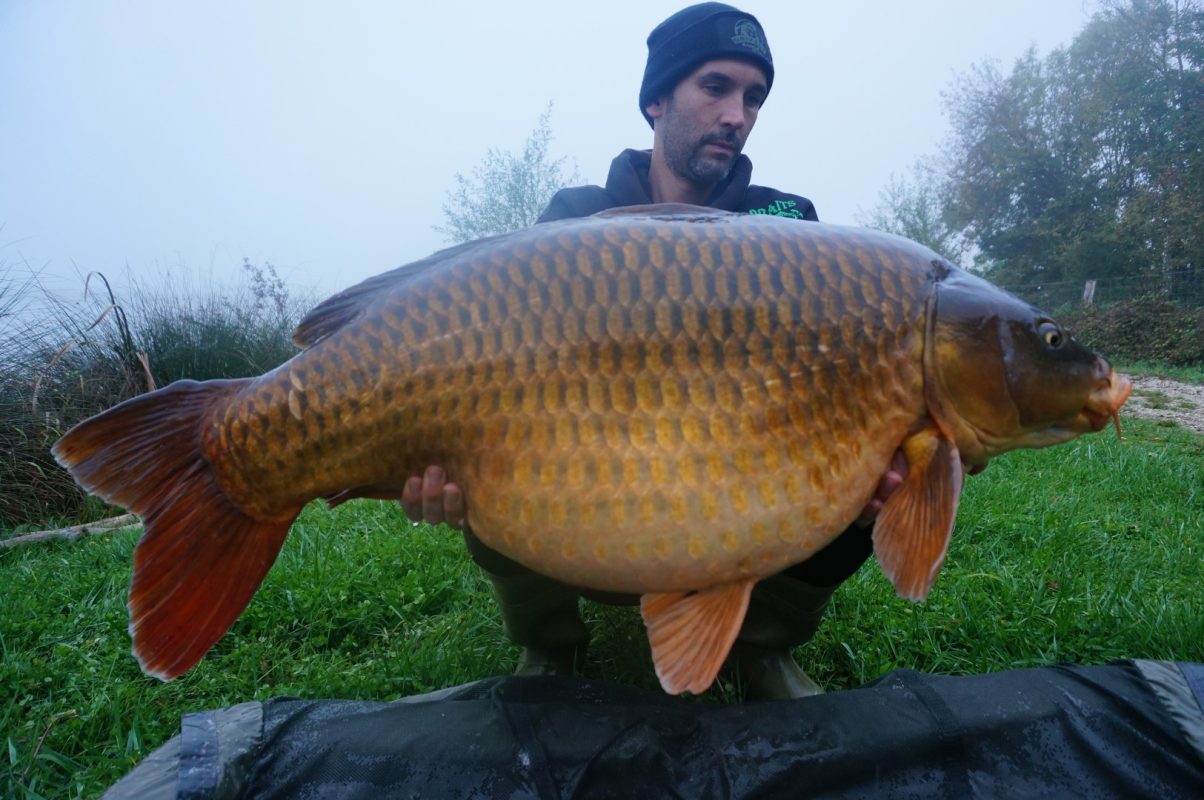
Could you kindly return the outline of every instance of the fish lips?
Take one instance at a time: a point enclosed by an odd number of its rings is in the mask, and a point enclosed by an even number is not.
[[[1119,432],[1119,411],[1132,392],[1132,381],[1110,369],[1107,380],[1101,383],[1089,396],[1081,413],[1093,431],[1098,431],[1107,426],[1110,422],[1115,421]]]

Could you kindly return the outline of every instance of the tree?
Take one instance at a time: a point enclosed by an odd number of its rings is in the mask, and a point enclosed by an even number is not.
[[[1111,2],[1106,13],[1084,32],[1080,60],[1097,77],[1098,95],[1095,107],[1130,111],[1106,115],[1105,137],[1110,148],[1130,158],[1128,193],[1121,214],[1121,229],[1127,243],[1148,264],[1147,271],[1169,271],[1198,268],[1204,260],[1204,234],[1199,223],[1204,217],[1204,88],[1204,10],[1193,0],[1133,0],[1127,3]]]
[[[947,148],[951,162],[944,218],[971,242],[992,279],[1002,282],[1040,282],[1148,274],[1204,266],[1204,150],[1204,17],[1199,0],[1108,0],[1069,46],[1040,59],[1031,51],[1005,75],[989,64],[977,66],[945,98],[954,130]]]
[[[469,178],[457,172],[455,188],[449,192],[442,208],[447,225],[435,227],[455,244],[524,228],[534,224],[556,191],[567,186],[583,182],[574,164],[566,173],[566,158],[549,159],[549,146],[552,137],[550,126],[550,103],[519,154],[491,148]]]
[[[1085,212],[1080,183],[1080,138],[1074,134],[1074,114],[1069,114],[1055,76],[1064,69],[1063,59],[1054,57],[1043,64],[1031,49],[1007,77],[991,64],[979,65],[945,97],[953,122],[949,187],[945,206],[950,223],[977,247],[977,263],[999,282],[1022,280],[1059,280],[1066,271],[1065,245],[1074,238],[1068,234]]]
[[[922,159],[913,166],[911,178],[901,177],[892,174],[886,187],[880,191],[877,205],[868,213],[862,212],[858,217],[859,224],[916,241],[930,248],[955,263],[959,263],[967,251],[966,243],[959,231],[950,226],[944,218],[943,177],[935,161]]]

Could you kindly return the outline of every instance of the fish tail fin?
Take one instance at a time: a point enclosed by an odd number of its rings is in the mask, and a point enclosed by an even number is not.
[[[179,381],[159,391],[136,397],[75,426],[51,448],[56,458],[86,490],[141,516],[145,530],[137,546],[129,595],[130,625],[134,653],[145,673],[168,681],[191,668],[225,632],[244,609],[274,561],[300,506],[267,520],[251,516],[227,498],[200,447],[201,426],[214,402],[239,390],[247,380],[203,382]]]

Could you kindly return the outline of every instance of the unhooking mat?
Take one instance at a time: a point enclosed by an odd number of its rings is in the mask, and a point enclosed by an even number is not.
[[[962,798],[1091,797],[1204,798],[1204,664],[1128,660],[1104,666],[1053,666],[966,677],[934,676],[901,669],[863,687],[800,700],[723,705],[670,697],[657,692],[574,678],[494,678],[390,703],[280,698],[184,716],[180,734],[148,757],[104,796],[109,800],[176,798],[845,798]]]

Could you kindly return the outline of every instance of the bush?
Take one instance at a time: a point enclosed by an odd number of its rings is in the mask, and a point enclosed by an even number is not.
[[[1115,362],[1128,363],[1142,361],[1159,362],[1179,367],[1204,365],[1204,308],[1192,308],[1155,296],[1141,296],[1105,306],[1067,309],[1057,315],[1060,322],[1073,332],[1077,339]]]
[[[313,302],[291,296],[271,264],[260,267],[244,261],[243,267],[248,283],[234,288],[204,291],[184,288],[164,282],[156,286],[134,283],[130,315],[136,349],[144,354],[157,387],[182,379],[202,380],[256,376],[271,369],[298,352],[290,340],[294,327]]]
[[[8,301],[0,315],[0,482],[0,529],[60,517],[74,518],[84,515],[87,500],[67,474],[58,466],[48,448],[67,426],[129,395],[120,387],[114,392],[113,381],[95,381],[94,376],[105,360],[90,341],[76,347],[62,321],[30,310],[28,301],[37,289],[33,282],[19,284],[4,276],[0,292]],[[76,334],[82,324],[73,319],[68,321]]]
[[[56,464],[48,448],[75,423],[146,390],[180,379],[236,378],[261,374],[296,353],[290,334],[311,300],[291,295],[270,264],[260,267],[244,262],[246,280],[241,286],[198,290],[164,279],[156,286],[133,282],[129,303],[119,303],[103,276],[90,277],[87,303],[80,308],[46,296],[47,313],[29,314],[25,300],[38,289],[31,283],[19,284],[0,273],[0,474],[0,530],[93,518],[103,511],[80,491],[71,477]]]

